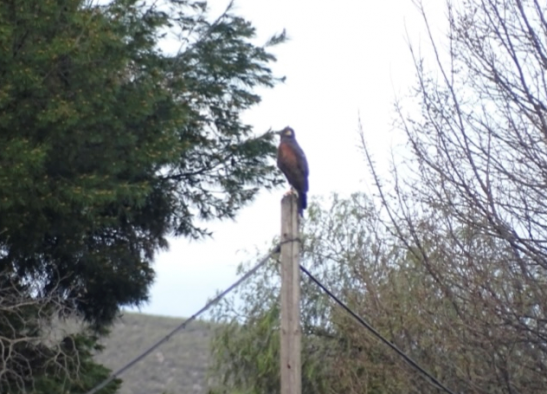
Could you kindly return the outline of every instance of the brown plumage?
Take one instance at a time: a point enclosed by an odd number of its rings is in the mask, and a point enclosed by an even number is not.
[[[309,173],[307,160],[305,155],[295,138],[294,129],[287,127],[279,132],[280,136],[280,143],[278,148],[277,163],[278,168],[283,172],[292,188],[297,191],[299,198],[299,214],[303,217],[303,211],[307,206],[308,178]]]

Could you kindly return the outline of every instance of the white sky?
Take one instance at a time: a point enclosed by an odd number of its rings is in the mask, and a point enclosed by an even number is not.
[[[320,0],[236,0],[236,12],[251,21],[257,27],[260,43],[285,28],[291,40],[274,50],[279,60],[273,67],[276,74],[286,76],[287,80],[273,89],[261,92],[264,101],[245,114],[244,120],[254,126],[257,133],[290,125],[295,131],[297,139],[306,153],[310,169],[310,198],[330,195],[333,191],[343,195],[359,191],[371,193],[373,189],[364,160],[358,149],[358,117],[360,113],[367,140],[373,148],[377,162],[387,164],[392,137],[393,104],[395,97],[406,94],[414,80],[414,70],[407,44],[407,31],[414,44],[424,40],[421,48],[427,47],[419,14],[411,0],[340,0],[336,2]],[[151,290],[151,302],[139,310],[144,313],[183,317],[191,316],[217,291],[228,287],[236,278],[236,266],[259,250],[265,254],[269,241],[280,231],[280,202],[287,187],[270,193],[262,192],[254,203],[242,210],[235,221],[210,223],[209,227],[214,233],[213,238],[197,242],[171,238],[169,251],[158,254],[154,267],[158,276]],[[437,20],[442,20],[444,0],[423,0]],[[228,1],[211,0],[210,4],[218,14]]]

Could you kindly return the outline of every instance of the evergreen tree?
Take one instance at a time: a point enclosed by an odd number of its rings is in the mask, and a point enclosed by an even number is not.
[[[284,35],[275,36],[263,47],[252,43],[255,31],[251,23],[235,15],[230,8],[215,21],[210,23],[206,2],[167,0],[160,4],[133,0],[116,0],[101,6],[78,0],[14,0],[0,3],[0,245],[1,297],[18,311],[16,318],[6,308],[0,309],[0,329],[9,352],[0,355],[8,372],[0,375],[0,392],[29,391],[40,374],[50,374],[46,367],[58,347],[21,340],[30,326],[38,337],[45,320],[77,313],[99,334],[114,320],[121,306],[144,303],[154,275],[151,263],[156,250],[167,247],[166,236],[170,234],[199,238],[208,232],[196,224],[196,220],[231,218],[264,187],[271,188],[281,181],[269,159],[276,153],[272,134],[254,135],[250,126],[241,122],[240,113],[261,101],[254,88],[261,86],[272,87],[279,81],[267,66],[275,59],[267,47],[284,41]],[[182,47],[171,55],[158,49],[162,38],[176,36]],[[95,346],[92,341],[75,347],[83,352]],[[16,358],[33,362],[21,369]],[[66,377],[74,378],[70,365],[65,365]]]

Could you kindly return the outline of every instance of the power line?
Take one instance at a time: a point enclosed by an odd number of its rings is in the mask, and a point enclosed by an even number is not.
[[[102,389],[112,381],[143,359],[178,332],[183,329],[191,322],[195,320],[202,314],[218,302],[261,268],[273,254],[279,253],[281,244],[289,242],[298,241],[297,239],[292,239],[281,242],[262,258],[256,265],[230,286],[210,301],[202,308],[175,328],[165,336],[111,375],[101,383],[85,394],[95,394]],[[300,265],[300,269],[330,297],[375,336],[397,353],[409,364],[428,378],[431,384],[449,394],[456,394],[446,387],[396,346],[384,337],[369,324],[352,310],[329,290],[304,267]]]
[[[325,292],[330,297],[337,303],[362,325],[367,329],[375,336],[397,353],[409,364],[424,375],[429,378],[429,382],[433,385],[449,394],[456,394],[446,387],[432,375],[424,369],[395,345],[384,337],[368,323],[364,319],[359,316],[344,303],[339,299],[330,291],[304,267],[300,264],[300,270],[303,272]]]
[[[280,252],[280,245],[289,241],[284,241],[275,247],[259,261],[256,265],[230,286],[210,301],[201,309],[170,332],[143,352],[111,375],[101,383],[86,393],[87,394],[95,394],[124,372],[143,359],[162,344],[170,339],[176,333],[186,327],[186,325],[194,320],[212,306],[220,301],[224,297],[252,275],[265,264],[272,255]]]

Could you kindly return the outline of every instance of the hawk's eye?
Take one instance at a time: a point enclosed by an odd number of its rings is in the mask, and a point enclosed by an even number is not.
[[[290,136],[292,135],[292,131],[289,129],[287,131],[286,129],[284,133],[286,136]]]

